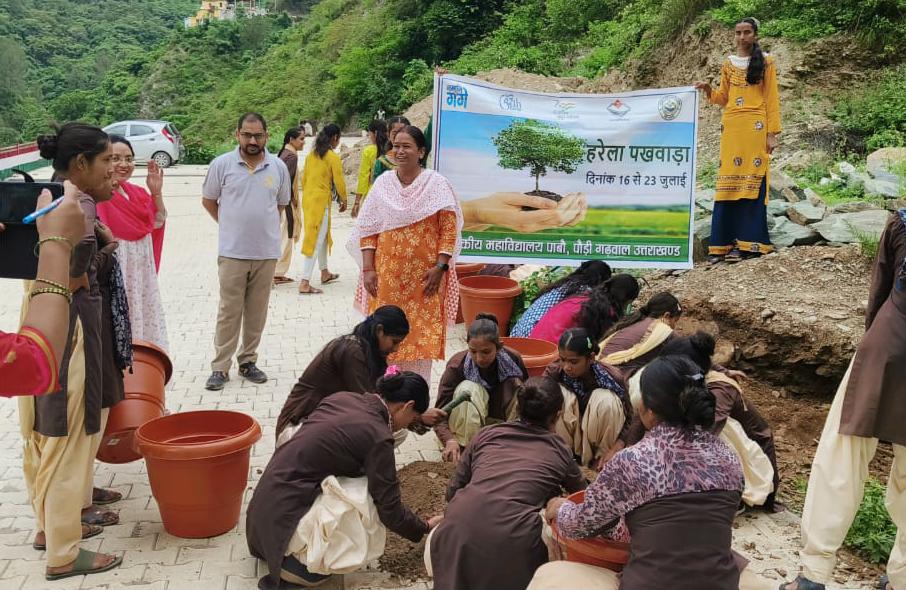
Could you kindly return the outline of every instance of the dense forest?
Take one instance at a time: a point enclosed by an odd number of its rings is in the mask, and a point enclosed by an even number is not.
[[[249,109],[261,110],[278,129],[302,118],[333,119],[351,126],[377,110],[400,112],[429,93],[434,64],[464,75],[506,66],[544,75],[598,77],[615,68],[633,68],[643,83],[646,64],[671,47],[671,40],[684,31],[708,32],[715,23],[730,26],[739,18],[754,14],[762,19],[761,35],[802,43],[818,38],[845,35],[870,51],[879,72],[869,88],[841,92],[832,115],[867,148],[883,145],[906,145],[906,69],[900,64],[906,45],[906,0],[515,0],[289,0],[278,2],[277,16],[212,23],[190,29],[182,28],[182,17],[194,13],[195,0],[88,0],[0,0],[0,79],[11,81],[0,88],[0,143],[31,138],[51,120],[81,119],[103,123],[134,116],[166,118],[176,123],[185,136],[193,159],[204,160],[227,140],[236,113]]]

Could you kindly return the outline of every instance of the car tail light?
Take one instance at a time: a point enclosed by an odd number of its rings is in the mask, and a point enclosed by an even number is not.
[[[173,137],[168,131],[166,128],[162,128],[161,131],[162,135],[167,138],[170,142],[175,144],[175,141]]]

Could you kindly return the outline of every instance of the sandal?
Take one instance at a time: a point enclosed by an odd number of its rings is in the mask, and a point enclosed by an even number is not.
[[[95,559],[101,553],[80,549],[76,559],[73,563],[73,569],[69,571],[54,574],[46,573],[46,580],[53,581],[70,577],[105,572],[118,567],[122,562],[122,556],[115,556],[112,562],[100,567],[94,567]]]
[[[94,525],[83,525],[83,531],[81,538],[83,540],[96,536],[102,533],[104,529],[102,526]],[[37,535],[35,540],[32,545],[35,550],[42,551],[46,550],[46,535],[45,538],[45,543],[41,544],[37,543]]]
[[[794,590],[825,590],[825,585],[820,583],[813,582],[802,575],[798,575],[796,579],[791,582],[787,582],[780,585],[779,590],[788,590],[788,585],[795,583],[796,585]]]
[[[890,584],[888,575],[884,573],[879,579],[878,583],[876,587],[879,590],[893,590],[893,586]]]
[[[111,526],[115,525],[119,523],[119,516],[116,512],[100,509],[94,506],[82,512],[81,519],[82,523],[90,525]]]
[[[323,275],[322,276],[321,283],[322,285],[327,284],[336,280],[339,278],[339,274],[333,273],[329,273],[327,278],[325,279]]]
[[[724,260],[724,256],[720,255],[710,255],[707,260],[708,264],[713,266],[714,265],[718,264]]]
[[[302,295],[311,294],[313,295],[318,294],[322,294],[324,290],[318,289],[316,288],[310,285],[308,290],[302,290],[301,288],[298,290],[299,294],[304,294]]]
[[[724,261],[731,264],[739,262],[744,259],[742,253],[738,248],[734,248],[724,257]]]
[[[115,490],[94,487],[92,493],[92,501],[93,505],[98,506],[111,504],[122,500],[123,496],[121,493]]]
[[[278,285],[295,282],[294,281],[294,280],[288,277],[284,276],[274,276],[273,281],[274,285]]]

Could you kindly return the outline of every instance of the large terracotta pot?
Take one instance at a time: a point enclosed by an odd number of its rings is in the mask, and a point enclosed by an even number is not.
[[[215,410],[171,414],[145,423],[136,432],[136,440],[141,453],[145,457],[152,493],[158,504],[165,530],[175,536],[187,538],[212,537],[229,531],[237,525],[248,479],[251,446],[261,438],[261,427],[253,417],[238,412]]]
[[[550,342],[544,340],[529,338],[504,337],[500,339],[504,345],[514,349],[519,352],[527,369],[529,376],[542,376],[546,367],[559,358],[558,346]]]
[[[611,540],[601,537],[596,537],[572,540],[561,537],[554,521],[552,527],[554,538],[565,552],[567,561],[587,564],[608,569],[617,572],[621,571],[629,560],[630,544]],[[570,495],[569,499],[575,503],[583,503],[585,491],[580,491]]]
[[[107,423],[97,457],[102,462],[117,464],[130,462],[142,458],[134,446],[134,431],[145,422],[163,416],[165,412],[165,387],[172,375],[173,369],[170,359],[163,350],[151,343],[135,339],[133,343],[133,361],[132,374],[128,370],[124,372],[125,399],[111,407]]]
[[[507,333],[509,323],[515,300],[522,290],[518,282],[512,279],[498,276],[478,275],[460,279],[460,299],[464,320],[468,326],[480,312],[493,313],[497,318],[502,333]]]
[[[485,264],[477,263],[457,263],[455,267],[457,278],[461,279],[465,277],[474,276],[481,272],[485,268]],[[461,300],[460,302],[456,319],[457,324],[464,322]]]

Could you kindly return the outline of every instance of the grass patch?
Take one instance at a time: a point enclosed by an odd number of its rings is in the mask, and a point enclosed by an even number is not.
[[[716,180],[718,173],[717,161],[710,161],[702,162],[698,169],[696,178],[701,188],[712,189],[716,188]]]
[[[891,520],[887,512],[884,501],[886,490],[885,485],[870,477],[866,485],[864,497],[848,534],[843,544],[852,549],[868,561],[878,564],[886,563],[892,549],[896,534],[896,527]]]
[[[876,258],[879,246],[880,235],[868,232],[862,232],[854,228],[852,225],[848,224],[849,228],[859,245],[861,254],[869,260],[873,260]]]

